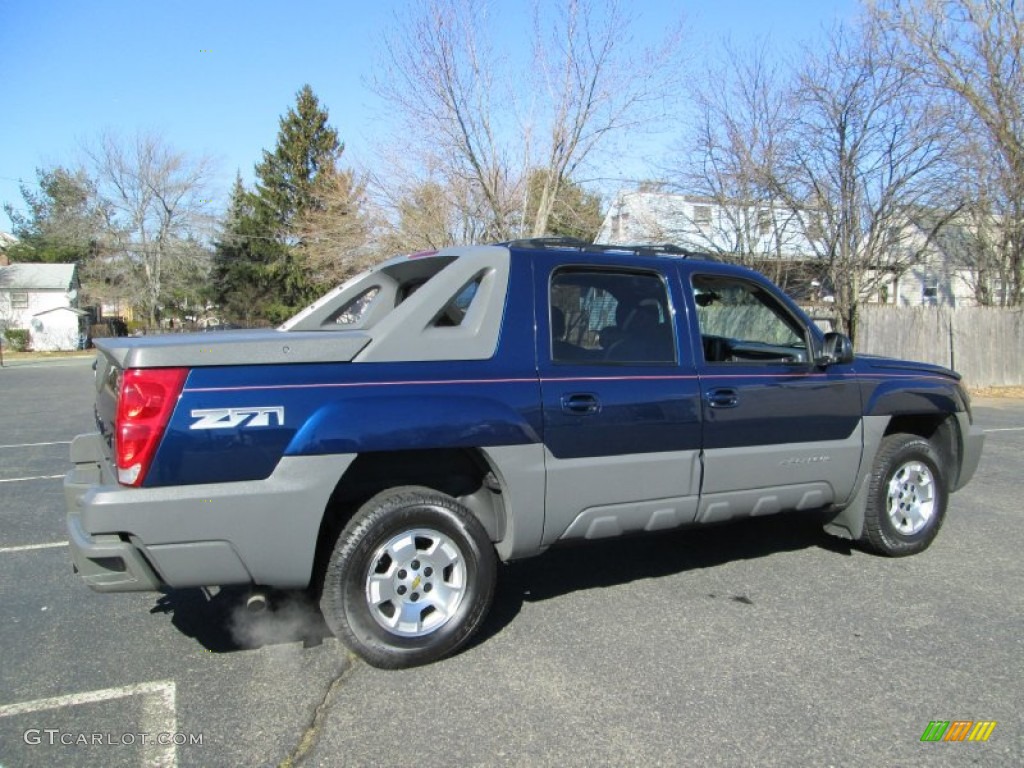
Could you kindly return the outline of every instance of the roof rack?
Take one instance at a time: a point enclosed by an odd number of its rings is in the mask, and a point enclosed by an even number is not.
[[[589,243],[581,239],[570,237],[540,237],[508,241],[497,244],[522,249],[575,249],[608,253],[626,253],[644,256],[675,256],[685,258],[696,258],[717,261],[716,257],[708,253],[689,250],[671,243],[657,244],[605,244]]]

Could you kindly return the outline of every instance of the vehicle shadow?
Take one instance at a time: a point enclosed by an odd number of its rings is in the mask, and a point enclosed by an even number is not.
[[[301,642],[304,648],[319,646],[324,639],[332,636],[316,604],[305,592],[268,591],[266,608],[254,612],[245,606],[251,591],[245,587],[224,587],[217,590],[196,588],[171,590],[162,595],[150,612],[170,614],[173,626],[185,635],[194,638],[207,650],[218,653],[257,649],[266,646]]]
[[[493,605],[482,627],[466,647],[473,647],[496,635],[516,618],[525,602],[540,602],[573,592],[619,585],[642,579],[655,578],[716,566],[737,560],[760,558],[776,553],[818,547],[850,556],[854,544],[832,537],[822,532],[823,516],[819,511],[752,519],[727,525],[558,546],[539,556],[501,566]],[[300,642],[305,649],[321,645],[324,639],[332,636],[315,601],[304,591],[269,591],[266,610],[252,613],[245,605],[251,590],[245,587],[226,587],[214,590],[196,588],[171,590],[161,596],[150,612],[154,614],[171,614],[172,625],[213,653],[225,653]]]
[[[513,621],[525,602],[540,602],[573,592],[625,584],[636,580],[661,577],[712,567],[739,560],[761,558],[772,554],[817,547],[848,556],[854,551],[854,543],[827,535],[822,529],[825,518],[820,510],[751,519],[719,526],[695,528],[657,534],[648,534],[554,547],[540,556],[508,564],[500,570],[493,606],[484,624],[468,647],[484,642]],[[732,598],[742,602],[745,597]]]

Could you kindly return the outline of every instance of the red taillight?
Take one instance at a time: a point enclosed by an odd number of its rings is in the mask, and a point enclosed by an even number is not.
[[[163,368],[159,369],[127,369],[121,378],[115,426],[115,455],[119,482],[126,485],[137,486],[142,484],[154,454],[169,420],[188,374],[188,368]]]

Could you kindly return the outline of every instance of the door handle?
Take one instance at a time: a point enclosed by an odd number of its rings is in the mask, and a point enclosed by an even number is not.
[[[561,406],[563,411],[575,414],[592,414],[600,411],[600,402],[594,394],[576,393],[561,396]]]
[[[738,406],[738,393],[735,389],[727,388],[721,388],[708,391],[706,397],[708,404],[713,408],[731,408]]]

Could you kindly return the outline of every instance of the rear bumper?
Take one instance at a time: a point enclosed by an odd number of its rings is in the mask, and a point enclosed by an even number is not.
[[[90,536],[83,528],[80,515],[68,512],[67,521],[70,551],[75,570],[86,584],[95,591],[103,592],[150,591],[160,589],[164,584],[139,549],[130,542],[124,541],[115,535]]]
[[[115,484],[103,448],[102,438],[97,433],[77,436],[71,445],[71,457],[74,467],[64,478],[64,488],[67,513],[66,522],[70,552],[74,568],[86,585],[98,592],[146,591],[157,590],[163,586],[161,579],[136,546],[116,533],[91,535],[85,528],[82,518],[85,497],[93,487]]]
[[[70,551],[76,570],[87,585],[99,592],[144,591],[172,588],[249,584],[298,589],[309,583],[322,517],[336,484],[355,456],[285,457],[267,480],[154,488],[129,488],[117,484],[100,434],[79,435],[71,445],[72,468],[64,481]]]

